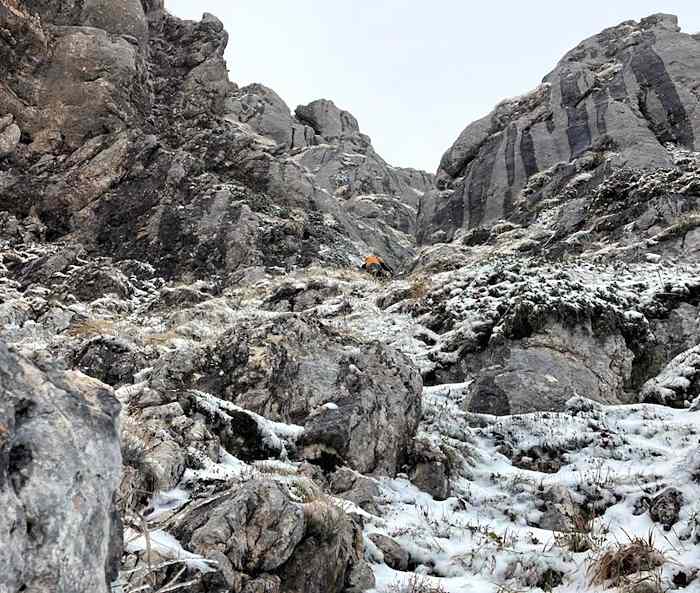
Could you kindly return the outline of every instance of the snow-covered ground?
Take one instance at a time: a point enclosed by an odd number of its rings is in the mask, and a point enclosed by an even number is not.
[[[647,404],[604,406],[573,394],[565,410],[498,417],[465,413],[462,403],[471,380],[425,387],[419,436],[451,454],[450,497],[438,501],[412,484],[406,475],[368,478],[380,489],[373,509],[367,511],[336,497],[336,502],[363,522],[367,555],[376,577],[376,593],[506,593],[520,591],[594,592],[617,585],[619,591],[655,592],[681,588],[689,593],[700,592],[700,475],[700,410]],[[590,263],[543,266],[518,258],[382,283],[352,271],[304,270],[295,273],[262,275],[258,281],[184,307],[159,308],[160,284],[143,285],[126,298],[105,297],[91,303],[55,303],[39,291],[29,297],[0,275],[6,297],[0,307],[4,337],[27,351],[56,353],[74,350],[88,335],[108,335],[137,345],[152,356],[214,340],[238,319],[268,319],[291,314],[272,297],[283,286],[300,291],[327,290],[317,304],[305,307],[299,315],[315,317],[338,332],[383,342],[405,353],[425,376],[459,354],[453,345],[475,340],[485,326],[494,336],[506,331],[513,300],[525,299],[543,310],[587,312],[603,309],[641,328],[671,300],[698,289],[700,265],[672,268],[653,262],[618,268]],[[218,465],[193,447],[188,453],[201,467],[187,470],[177,489],[154,496],[147,517],[152,541],[132,529],[126,535],[130,551],[153,545],[164,558],[186,562],[192,569],[207,570],[207,563],[182,547],[167,531],[168,518],[188,501],[195,484],[216,481],[241,482],[261,474],[289,485],[290,494],[302,501],[315,487],[291,454],[304,429],[252,415],[269,447],[280,452],[278,459],[247,463],[222,450]],[[608,552],[642,540],[658,552],[658,567],[626,574],[619,583],[596,580],[596,568]],[[695,348],[671,362],[644,390],[669,397],[687,388],[700,371]],[[369,535],[388,535],[408,554],[406,571],[391,569]],[[681,507],[671,526],[652,518],[653,499],[673,487]],[[210,414],[242,411],[234,405],[202,392],[195,394],[195,405]],[[118,389],[119,398],[129,398],[142,383]],[[32,307],[44,311],[38,320],[32,318]],[[443,319],[434,322],[438,307]],[[146,368],[137,379],[149,376]]]

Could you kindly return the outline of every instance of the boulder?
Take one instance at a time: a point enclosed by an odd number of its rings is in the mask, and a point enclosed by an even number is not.
[[[123,339],[111,336],[98,336],[90,339],[80,347],[73,357],[74,364],[84,373],[114,387],[132,383],[134,375],[146,366],[146,357],[134,345]]]
[[[358,576],[358,571],[353,569],[363,563],[363,542],[361,529],[341,508],[322,500],[318,500],[304,505],[307,528],[304,539],[299,545],[290,559],[282,568],[280,575],[282,579],[282,592],[287,593],[340,593],[345,591],[347,582]]]
[[[330,481],[330,486],[332,493],[355,504],[366,511],[375,514],[379,514],[375,499],[379,497],[380,493],[380,489],[375,481],[360,474],[346,467],[342,467],[332,474]]]
[[[559,532],[578,532],[584,530],[586,526],[583,521],[585,515],[584,510],[575,503],[572,495],[566,487],[559,485],[555,485],[547,488],[539,494],[538,510],[542,513],[536,523],[537,528]]]
[[[401,547],[400,544],[390,537],[377,533],[369,534],[369,539],[380,549],[383,555],[385,564],[391,568],[398,571],[407,571],[410,558],[408,552]]]
[[[0,343],[0,498],[3,510],[0,522],[0,589],[7,591],[70,591],[78,593],[109,592],[111,583],[117,576],[122,543],[120,521],[115,512],[114,497],[120,480],[121,458],[116,422],[120,407],[110,388],[77,372],[66,373],[50,368],[40,368],[13,353]]]
[[[293,120],[289,107],[273,90],[260,84],[253,84],[242,88],[228,96],[226,100],[226,115],[250,126],[256,133],[273,139],[276,143],[288,148],[299,148],[308,145],[313,139],[314,132],[309,127],[300,125]]]
[[[283,486],[271,480],[255,479],[245,483],[237,489],[196,506],[176,520],[175,533],[188,548],[219,563],[219,567],[230,588],[235,592],[328,593],[341,593],[355,579],[371,587],[374,583],[360,578],[363,550],[361,530],[340,508],[321,499],[304,504],[293,502]]]
[[[288,561],[305,534],[306,522],[303,507],[299,504],[292,502],[283,487],[271,481],[254,480],[223,496],[216,497],[214,501],[198,506],[178,520],[175,531],[180,541],[193,551],[211,559],[220,558],[233,570],[251,575],[277,570]]]
[[[420,415],[422,382],[418,373],[405,356],[379,343],[366,342],[338,334],[317,321],[284,315],[267,322],[245,320],[235,323],[212,348],[203,347],[190,352],[178,351],[163,356],[154,367],[150,385],[156,389],[180,389],[184,385],[210,393],[270,419],[305,426],[301,447],[304,457],[329,469],[345,464],[362,473],[377,473],[394,475],[407,459]]]
[[[113,267],[103,264],[93,264],[79,268],[70,274],[66,284],[69,291],[82,301],[91,302],[111,294],[120,299],[127,299],[133,292],[133,286],[121,271]]]
[[[428,493],[436,500],[446,500],[450,495],[450,470],[448,458],[438,445],[429,438],[423,436],[414,440],[414,460],[410,475],[412,483],[422,490]]]
[[[311,126],[318,135],[326,139],[331,139],[348,135],[359,134],[359,126],[357,121],[349,112],[341,110],[331,101],[324,99],[320,99],[306,105],[297,107],[295,113],[298,119]]]
[[[678,522],[680,511],[685,502],[682,492],[675,488],[668,488],[651,500],[649,508],[649,515],[654,522],[662,525],[666,531],[670,531],[674,525]]]
[[[585,325],[574,328],[568,328],[558,324],[550,324],[537,333],[518,341],[511,342],[503,349],[489,350],[486,359],[502,356],[502,363],[484,368],[470,387],[464,408],[469,412],[497,415],[505,415],[538,411],[561,411],[571,397],[581,394],[595,401],[614,404],[626,402],[625,384],[631,373],[633,355],[620,335],[597,335]]]
[[[110,33],[121,35],[129,35],[145,43],[148,39],[148,25],[141,0],[86,0],[83,4],[81,19],[84,25],[100,28]]]

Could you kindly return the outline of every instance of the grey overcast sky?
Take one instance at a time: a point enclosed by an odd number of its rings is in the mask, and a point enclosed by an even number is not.
[[[231,79],[240,85],[259,82],[273,88],[293,109],[299,104],[326,97],[355,115],[363,132],[370,135],[378,152],[391,164],[435,170],[441,156],[468,123],[489,112],[499,100],[524,93],[536,86],[564,53],[585,38],[609,26],[657,12],[677,14],[683,32],[700,32],[700,0],[588,0],[578,3],[565,0],[493,1],[437,0],[165,0],[168,11],[183,18],[199,19],[203,12],[211,12],[222,20],[231,37],[226,56]]]

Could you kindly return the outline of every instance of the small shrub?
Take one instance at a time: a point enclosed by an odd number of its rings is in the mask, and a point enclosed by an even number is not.
[[[589,513],[583,508],[576,506],[579,512],[575,516],[571,517],[573,524],[573,530],[568,532],[559,532],[554,534],[554,539],[557,546],[574,553],[580,553],[592,550],[599,550],[606,539],[606,534],[608,530],[606,526],[596,526],[596,516]]]

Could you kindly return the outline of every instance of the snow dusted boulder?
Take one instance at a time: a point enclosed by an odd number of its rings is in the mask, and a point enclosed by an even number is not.
[[[684,407],[700,395],[700,346],[696,346],[674,358],[662,371],[659,375],[646,382],[640,391],[640,401],[665,405],[673,407]]]
[[[208,429],[227,452],[246,462],[271,458],[286,458],[290,449],[295,448],[296,442],[303,432],[302,427],[273,422],[226,401],[196,391],[186,393],[186,409],[190,416],[201,418]]]
[[[377,533],[369,534],[369,539],[381,550],[385,564],[391,568],[398,571],[406,571],[408,568],[410,557],[407,551],[403,549],[397,541],[385,535]]]
[[[682,492],[675,488],[668,488],[650,501],[649,514],[653,521],[662,525],[666,531],[670,531],[674,524],[678,523],[680,511],[685,502]]]
[[[79,373],[66,373],[49,368],[43,369],[16,355],[0,343],[0,508],[0,590],[12,593],[20,591],[70,591],[76,593],[107,593],[116,574],[121,553],[121,529],[113,500],[120,478],[121,457],[116,422],[119,405],[108,387]]]
[[[411,482],[422,490],[429,493],[436,500],[445,500],[450,494],[450,470],[448,457],[434,440],[423,434],[414,440],[414,455],[411,473]]]
[[[421,377],[405,356],[377,342],[368,342],[335,332],[317,321],[296,316],[283,315],[269,321],[251,320],[237,322],[212,346],[186,351],[177,351],[162,357],[154,367],[151,384],[157,390],[175,390],[188,386],[214,395],[274,421],[303,426],[302,451],[305,457],[329,468],[345,464],[363,473],[381,473],[394,475],[407,458],[421,413]]]
[[[123,273],[114,267],[101,262],[91,264],[75,269],[70,275],[67,281],[67,287],[78,299],[88,302],[101,298],[111,293],[122,299],[128,298],[133,292],[133,287]]]

